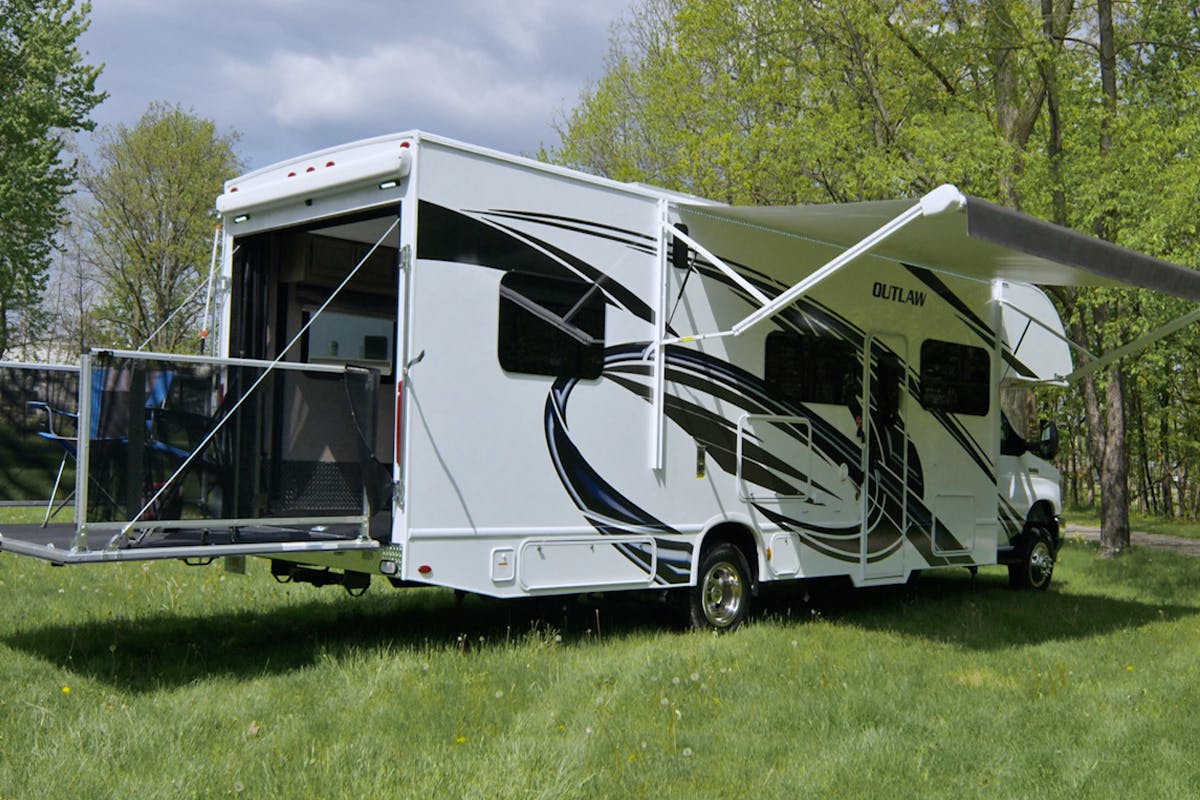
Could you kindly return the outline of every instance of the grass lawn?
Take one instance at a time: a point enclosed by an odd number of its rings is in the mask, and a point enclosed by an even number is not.
[[[798,592],[769,592],[762,613],[742,631],[723,637],[673,631],[662,607],[625,598],[578,602],[551,612],[551,627],[532,628],[519,608],[469,597],[460,609],[448,591],[373,589],[358,600],[334,589],[275,585],[261,561],[244,577],[171,563],[59,568],[0,554],[0,798],[363,797],[722,797],[1016,797],[1113,798],[1193,796],[1200,783],[1200,561],[1143,549],[1103,562],[1089,545],[1069,544],[1048,593],[1011,592],[1002,569],[983,570],[974,587],[964,571],[925,576],[912,587],[826,595],[806,605]]]

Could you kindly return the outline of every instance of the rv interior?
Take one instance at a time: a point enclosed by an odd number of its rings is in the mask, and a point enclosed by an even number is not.
[[[399,230],[393,227],[399,210],[388,208],[320,221],[307,226],[272,231],[235,240],[231,307],[237,310],[231,320],[230,356],[271,360],[308,324],[307,330],[285,355],[285,361],[320,364],[349,365],[373,368],[379,371],[381,388],[395,382]],[[376,427],[372,449],[377,460],[390,467],[394,447],[395,391],[380,390],[377,395]],[[357,266],[357,273],[345,286],[339,287]]]
[[[374,369],[379,374],[379,388],[374,393],[374,412],[357,423],[379,475],[391,476],[394,457],[395,421],[396,340],[399,232],[397,207],[350,214],[236,239],[233,262],[229,356],[268,360],[283,357],[283,361],[328,366],[350,366]],[[284,390],[281,383],[275,406],[296,431],[295,420],[307,420],[311,436],[299,425],[299,434],[272,444],[283,464],[330,463],[330,446],[325,435],[325,421],[336,416],[337,393]],[[371,536],[382,541],[390,537],[391,506],[386,497],[376,496],[372,501]]]

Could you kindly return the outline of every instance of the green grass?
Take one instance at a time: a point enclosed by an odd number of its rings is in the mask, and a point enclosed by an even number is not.
[[[1200,539],[1200,521],[1164,518],[1157,516],[1131,513],[1130,518],[1131,529],[1135,531],[1161,534]],[[1100,523],[1099,509],[1089,508],[1074,508],[1063,511],[1066,524],[1094,527],[1099,527]]]
[[[974,587],[965,572],[926,575],[912,587],[831,594],[805,605],[796,592],[769,592],[764,613],[733,636],[674,632],[662,607],[625,598],[571,603],[534,629],[520,608],[470,597],[460,609],[447,591],[375,588],[357,601],[334,589],[274,585],[261,562],[245,577],[169,563],[57,568],[0,554],[0,798],[362,797],[891,797],[1189,797],[1200,783],[1200,681],[1195,659],[1200,637],[1200,561],[1144,549],[1104,562],[1086,545],[1069,544],[1048,594],[1009,591],[1002,570],[984,570]]]

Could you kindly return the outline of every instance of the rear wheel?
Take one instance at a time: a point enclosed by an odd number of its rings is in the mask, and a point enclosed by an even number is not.
[[[1050,584],[1055,562],[1055,550],[1049,533],[1041,527],[1032,527],[1029,532],[1029,545],[1020,562],[1009,565],[1009,581],[1012,588],[1046,590]]]
[[[752,585],[749,567],[744,554],[735,546],[725,541],[706,549],[702,557],[697,584],[688,591],[688,615],[691,626],[697,630],[710,629],[720,631],[734,630],[744,621],[750,610]]]

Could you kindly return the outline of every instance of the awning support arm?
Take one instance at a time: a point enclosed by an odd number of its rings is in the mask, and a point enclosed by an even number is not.
[[[1197,308],[1122,346],[1117,348],[1082,366],[1062,379],[1072,384],[1117,361],[1145,349],[1159,340],[1200,319],[1200,307]]]
[[[674,226],[668,225],[668,231],[672,236],[681,240],[709,262],[755,299],[762,306],[769,305],[770,299],[756,287],[697,241]]]
[[[951,184],[944,184],[925,195],[913,206],[853,245],[813,273],[790,288],[765,305],[734,325],[731,330],[734,335],[739,335],[758,323],[773,316],[817,285],[878,245],[917,219],[963,208],[967,199]]]
[[[728,330],[660,340],[660,346],[740,335],[758,323],[775,315],[811,289],[884,241],[915,220],[921,218],[963,208],[967,202],[965,197],[954,185],[944,184],[922,197],[916,204],[847,249],[805,278],[771,300],[734,270],[693,239],[672,226],[670,232],[693,248],[754,298],[761,306]],[[647,350],[648,357],[653,350]]]
[[[966,197],[954,185],[944,184],[922,197],[916,204],[847,249],[823,266],[772,300],[735,270],[693,238],[670,223],[667,204],[659,203],[659,282],[655,337],[642,356],[648,361],[653,360],[652,420],[650,462],[652,469],[661,469],[664,461],[664,440],[665,346],[739,335],[757,323],[778,313],[807,291],[893,235],[916,219],[965,208]],[[665,336],[666,293],[668,281],[667,245],[669,236],[676,237],[706,259],[753,299],[760,307],[728,330],[671,338]]]

